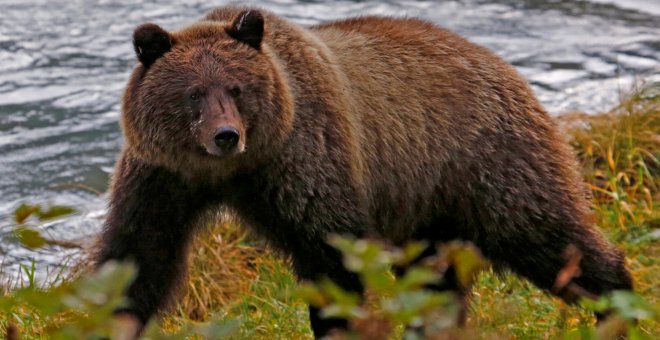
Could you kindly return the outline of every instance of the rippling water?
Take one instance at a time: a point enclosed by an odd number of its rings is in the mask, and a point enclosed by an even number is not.
[[[31,252],[1,240],[11,229],[11,212],[22,202],[72,205],[80,209],[77,215],[39,226],[49,237],[71,240],[88,239],[97,232],[103,216],[104,198],[88,190],[76,189],[68,184],[77,183],[102,192],[106,189],[108,177],[122,141],[118,128],[119,104],[122,89],[135,60],[131,45],[131,34],[134,27],[148,21],[157,23],[168,29],[176,29],[189,24],[223,1],[150,1],[137,4],[133,1],[33,0],[0,0],[0,256],[4,256],[5,272],[13,276],[18,272],[17,265],[35,259],[41,275],[62,265],[75,251],[50,248]],[[472,0],[448,1],[303,1],[270,0],[257,3],[303,25],[358,14],[367,14],[419,16],[451,29],[480,44],[488,46],[514,65],[531,83],[546,108],[553,114],[576,110],[596,112],[612,107],[637,78],[660,78],[660,3],[656,0],[594,0],[590,1],[514,0],[486,1]]]

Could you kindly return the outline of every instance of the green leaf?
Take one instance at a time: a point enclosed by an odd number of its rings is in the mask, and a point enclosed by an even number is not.
[[[329,280],[323,280],[321,283],[321,287],[329,296],[332,300],[344,304],[348,304],[357,305],[359,302],[359,296],[355,293],[346,291],[335,283]]]
[[[608,296],[604,296],[597,300],[585,299],[580,300],[580,304],[586,308],[592,311],[597,312],[602,312],[606,311],[609,307],[609,301],[607,297]]]
[[[48,240],[43,237],[40,232],[29,228],[23,227],[15,229],[14,234],[21,243],[26,247],[31,249],[38,248],[42,247],[48,243]]]
[[[30,216],[35,215],[39,220],[43,221],[52,219],[71,214],[76,212],[76,209],[66,206],[62,206],[56,205],[52,206],[45,211],[40,205],[31,205],[26,203],[22,203],[14,212],[14,219],[17,224],[24,224]]]
[[[400,280],[399,285],[399,290],[409,290],[418,289],[423,287],[428,284],[437,283],[440,279],[440,275],[435,271],[430,269],[417,267],[411,267]]]
[[[48,220],[75,213],[77,211],[71,207],[63,206],[59,206],[51,206],[48,210],[44,211],[37,211],[36,213],[39,219],[43,221]]]
[[[482,257],[477,249],[472,245],[459,242],[452,242],[444,245],[442,250],[443,256],[448,263],[452,264],[459,282],[464,287],[470,287],[474,279],[478,273],[487,268],[487,262]]]
[[[383,270],[381,271],[374,271],[363,275],[363,280],[368,288],[379,294],[384,295],[395,293],[396,289],[397,283],[393,275],[389,271]]]
[[[428,244],[425,242],[412,242],[405,245],[403,249],[403,254],[402,263],[398,263],[396,264],[407,265],[413,261],[417,260],[426,249],[428,248]]]
[[[610,306],[616,310],[620,316],[627,320],[641,320],[652,319],[656,317],[656,313],[650,304],[638,295],[633,292],[627,291],[614,291],[610,297]]]
[[[392,298],[384,299],[381,304],[384,311],[390,315],[398,322],[405,324],[410,324],[424,315],[427,311],[438,308],[449,308],[448,304],[452,302],[450,293],[440,293],[424,290],[416,290],[414,291],[405,291]]]
[[[321,307],[327,305],[327,298],[318,286],[310,283],[302,283],[296,291],[296,297],[300,298],[309,304],[316,307]]]
[[[23,224],[32,214],[39,213],[41,209],[42,208],[38,205],[31,205],[24,203],[23,202],[14,212],[14,219],[17,224]]]
[[[329,297],[332,303],[322,309],[321,314],[323,318],[334,317],[339,317],[350,318],[363,316],[365,313],[359,306],[360,300],[358,294],[346,291],[330,280],[325,280],[320,283],[321,288]]]

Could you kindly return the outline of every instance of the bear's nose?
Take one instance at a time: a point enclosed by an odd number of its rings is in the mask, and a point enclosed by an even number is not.
[[[239,140],[240,136],[239,131],[232,127],[223,127],[216,130],[215,134],[214,139],[216,146],[223,150],[223,151],[227,151],[231,149],[236,146]]]

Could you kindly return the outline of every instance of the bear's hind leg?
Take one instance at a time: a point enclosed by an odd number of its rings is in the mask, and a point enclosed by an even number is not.
[[[499,152],[484,154],[466,173],[466,177],[453,192],[460,192],[461,196],[453,210],[458,220],[463,221],[461,232],[462,238],[472,241],[497,267],[507,267],[516,273],[525,277],[544,290],[553,292],[570,303],[577,299],[554,285],[559,274],[568,265],[567,251],[573,249],[581,255],[579,265],[580,273],[571,282],[595,297],[619,289],[632,290],[631,276],[624,265],[623,253],[607,242],[593,222],[582,180],[573,168],[572,154],[558,142],[533,142],[533,137],[507,135],[505,140],[497,142]]]
[[[632,290],[631,276],[625,266],[622,252],[607,243],[599,233],[591,227],[549,219],[547,220],[536,220],[525,226],[513,226],[509,231],[502,231],[501,225],[485,227],[481,235],[473,240],[486,256],[498,266],[507,267],[516,273],[532,281],[535,285],[560,297],[569,303],[574,303],[581,297],[594,298],[615,290]],[[573,256],[579,256],[578,268],[571,271],[569,267]],[[560,273],[571,277],[559,277]]]

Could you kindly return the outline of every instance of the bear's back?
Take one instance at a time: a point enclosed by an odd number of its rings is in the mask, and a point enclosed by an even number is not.
[[[489,111],[478,117],[483,122],[493,115],[518,115],[527,116],[543,111],[527,84],[511,66],[486,48],[474,44],[454,33],[419,19],[401,19],[382,17],[362,17],[316,25],[310,28],[327,46],[333,53],[341,69],[346,75],[357,100],[370,99],[363,106],[378,109],[379,120],[383,118],[382,113],[389,111],[402,111],[396,104],[425,106],[429,104],[446,119],[458,119],[467,112]],[[421,107],[412,107],[411,111],[420,111]],[[373,109],[360,112],[368,115]],[[486,110],[483,103],[489,104]]]
[[[402,225],[415,224],[434,208],[427,206],[432,197],[443,196],[450,186],[471,181],[468,176],[485,176],[474,171],[483,168],[484,159],[488,159],[511,143],[511,138],[526,141],[555,140],[555,132],[547,114],[539,104],[528,85],[513,68],[486,48],[476,45],[453,33],[422,20],[375,17],[363,17],[319,25],[310,28],[331,50],[348,81],[354,108],[350,114],[356,115],[361,123],[362,133],[362,149],[372,196],[382,198],[375,202],[374,215],[382,217],[381,225],[393,221]],[[535,146],[529,142],[529,150],[521,151],[520,158],[534,157]],[[416,211],[400,210],[396,207],[416,207]]]

